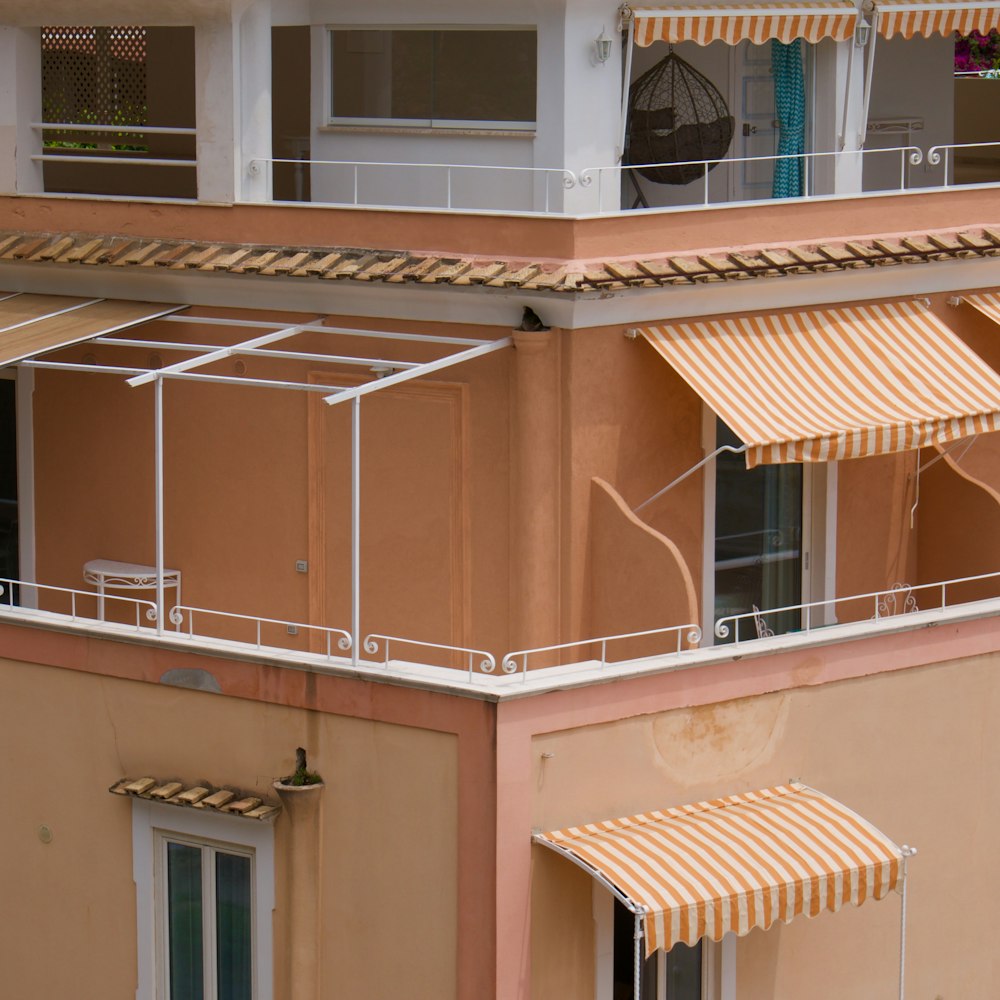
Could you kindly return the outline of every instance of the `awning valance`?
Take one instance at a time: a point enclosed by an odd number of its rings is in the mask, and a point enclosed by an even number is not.
[[[828,2],[711,5],[679,4],[666,7],[643,7],[633,9],[635,43],[642,48],[658,41],[673,43],[691,41],[704,45],[720,40],[732,45],[747,40],[755,44],[762,44],[773,38],[788,44],[798,37],[813,43],[827,37],[841,41],[851,36],[857,20],[857,12],[853,4],[842,0],[828,0]]]
[[[74,298],[65,296],[30,294],[15,294],[0,298],[0,367],[53,350],[122,330],[177,311],[178,306],[119,300]]]
[[[1000,26],[1000,4],[994,0],[916,0],[879,0],[876,5],[877,15],[876,21],[878,34],[890,39],[898,35],[908,39],[916,35],[930,36],[934,34],[948,35],[954,32],[965,35],[974,30],[986,34],[992,29]]]
[[[793,783],[760,791],[535,835],[535,840],[567,856],[613,884],[637,908],[645,908],[645,954],[682,942],[691,945],[705,936],[718,941],[727,933],[745,934],[800,915],[816,916],[824,910],[835,911],[848,902],[859,905],[871,898],[880,899],[901,884],[905,852],[863,818],[836,800],[801,784]]]
[[[823,462],[905,451],[1000,429],[1000,377],[926,307],[913,301],[723,318],[639,329],[643,335],[747,446],[747,466],[791,462]]]

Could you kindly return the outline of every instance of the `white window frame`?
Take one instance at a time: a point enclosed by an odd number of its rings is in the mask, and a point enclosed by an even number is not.
[[[592,909],[595,931],[595,1000],[612,1000],[614,978],[614,896],[595,880],[592,884]],[[702,1000],[736,1000],[736,934],[729,933],[718,943],[702,938]],[[661,950],[656,952],[657,968],[657,996],[651,997],[643,996],[642,1000],[672,1000],[666,993],[667,978],[666,974],[667,954]]]
[[[137,954],[137,1000],[166,1000],[166,946],[164,924],[166,901],[163,893],[165,841],[172,840],[234,853],[252,855],[253,941],[253,1000],[273,1000],[273,936],[272,917],[275,896],[274,877],[274,838],[272,824],[231,816],[214,814],[142,800],[132,800],[133,876],[136,888]]]
[[[338,23],[326,25],[325,36],[324,83],[325,103],[324,117],[328,126],[405,129],[445,131],[449,130],[494,132],[498,131],[535,132],[537,124],[537,100],[538,96],[537,51],[538,27],[533,24],[505,24],[501,25],[472,23],[466,24],[362,24]],[[536,35],[536,119],[529,121],[391,118],[387,117],[357,117],[335,116],[333,112],[333,32],[352,31],[476,31],[480,32],[531,31]]]

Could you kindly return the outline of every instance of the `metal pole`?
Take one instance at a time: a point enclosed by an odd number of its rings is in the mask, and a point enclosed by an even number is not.
[[[164,628],[164,483],[163,458],[163,379],[157,376],[154,383],[154,444],[155,466],[155,543],[157,632],[162,635]]]
[[[642,935],[642,914],[637,912],[634,917],[634,954],[633,959],[634,969],[633,1000],[641,1000],[641,977],[642,961],[641,957]]]
[[[359,664],[360,628],[360,440],[361,396],[356,396],[353,401],[352,426],[352,661],[355,667]]]
[[[908,858],[917,853],[915,849],[903,844],[901,848],[902,858],[902,881],[901,906],[900,953],[899,989],[899,1000],[905,1000],[905,964],[906,942],[906,909],[907,887],[907,872]]]

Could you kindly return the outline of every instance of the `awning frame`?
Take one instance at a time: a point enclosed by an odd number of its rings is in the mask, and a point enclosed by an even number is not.
[[[641,948],[646,916],[649,912],[645,906],[634,901],[607,877],[604,873],[568,848],[554,841],[537,829],[532,832],[532,843],[541,845],[565,858],[584,871],[605,888],[633,914],[635,922],[635,942],[633,962],[633,995],[636,1000],[641,1000],[641,971],[643,958]],[[900,872],[898,882],[899,894],[901,899],[899,951],[898,1000],[905,1000],[906,919],[908,871],[908,860],[917,854],[917,848],[904,844],[897,849],[900,857]],[[791,786],[810,790],[799,784],[798,779],[792,779]]]

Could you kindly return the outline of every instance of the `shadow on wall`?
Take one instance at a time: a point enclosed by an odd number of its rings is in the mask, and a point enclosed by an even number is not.
[[[917,523],[920,582],[933,582],[1000,571],[1000,475],[997,471],[1000,454],[1000,434],[988,434],[977,439],[966,454],[957,459],[942,447],[935,446],[942,458],[922,473]],[[948,605],[1000,596],[1000,578],[948,587],[947,599]],[[921,609],[940,605],[941,593],[934,588],[924,592],[920,603]]]
[[[696,588],[691,571],[675,543],[639,519],[610,484],[596,477],[592,478],[589,557],[592,635],[613,635],[699,622],[699,614]],[[608,658],[614,660],[627,659],[671,651],[676,648],[673,637],[653,636],[648,638],[623,641],[608,648]]]

